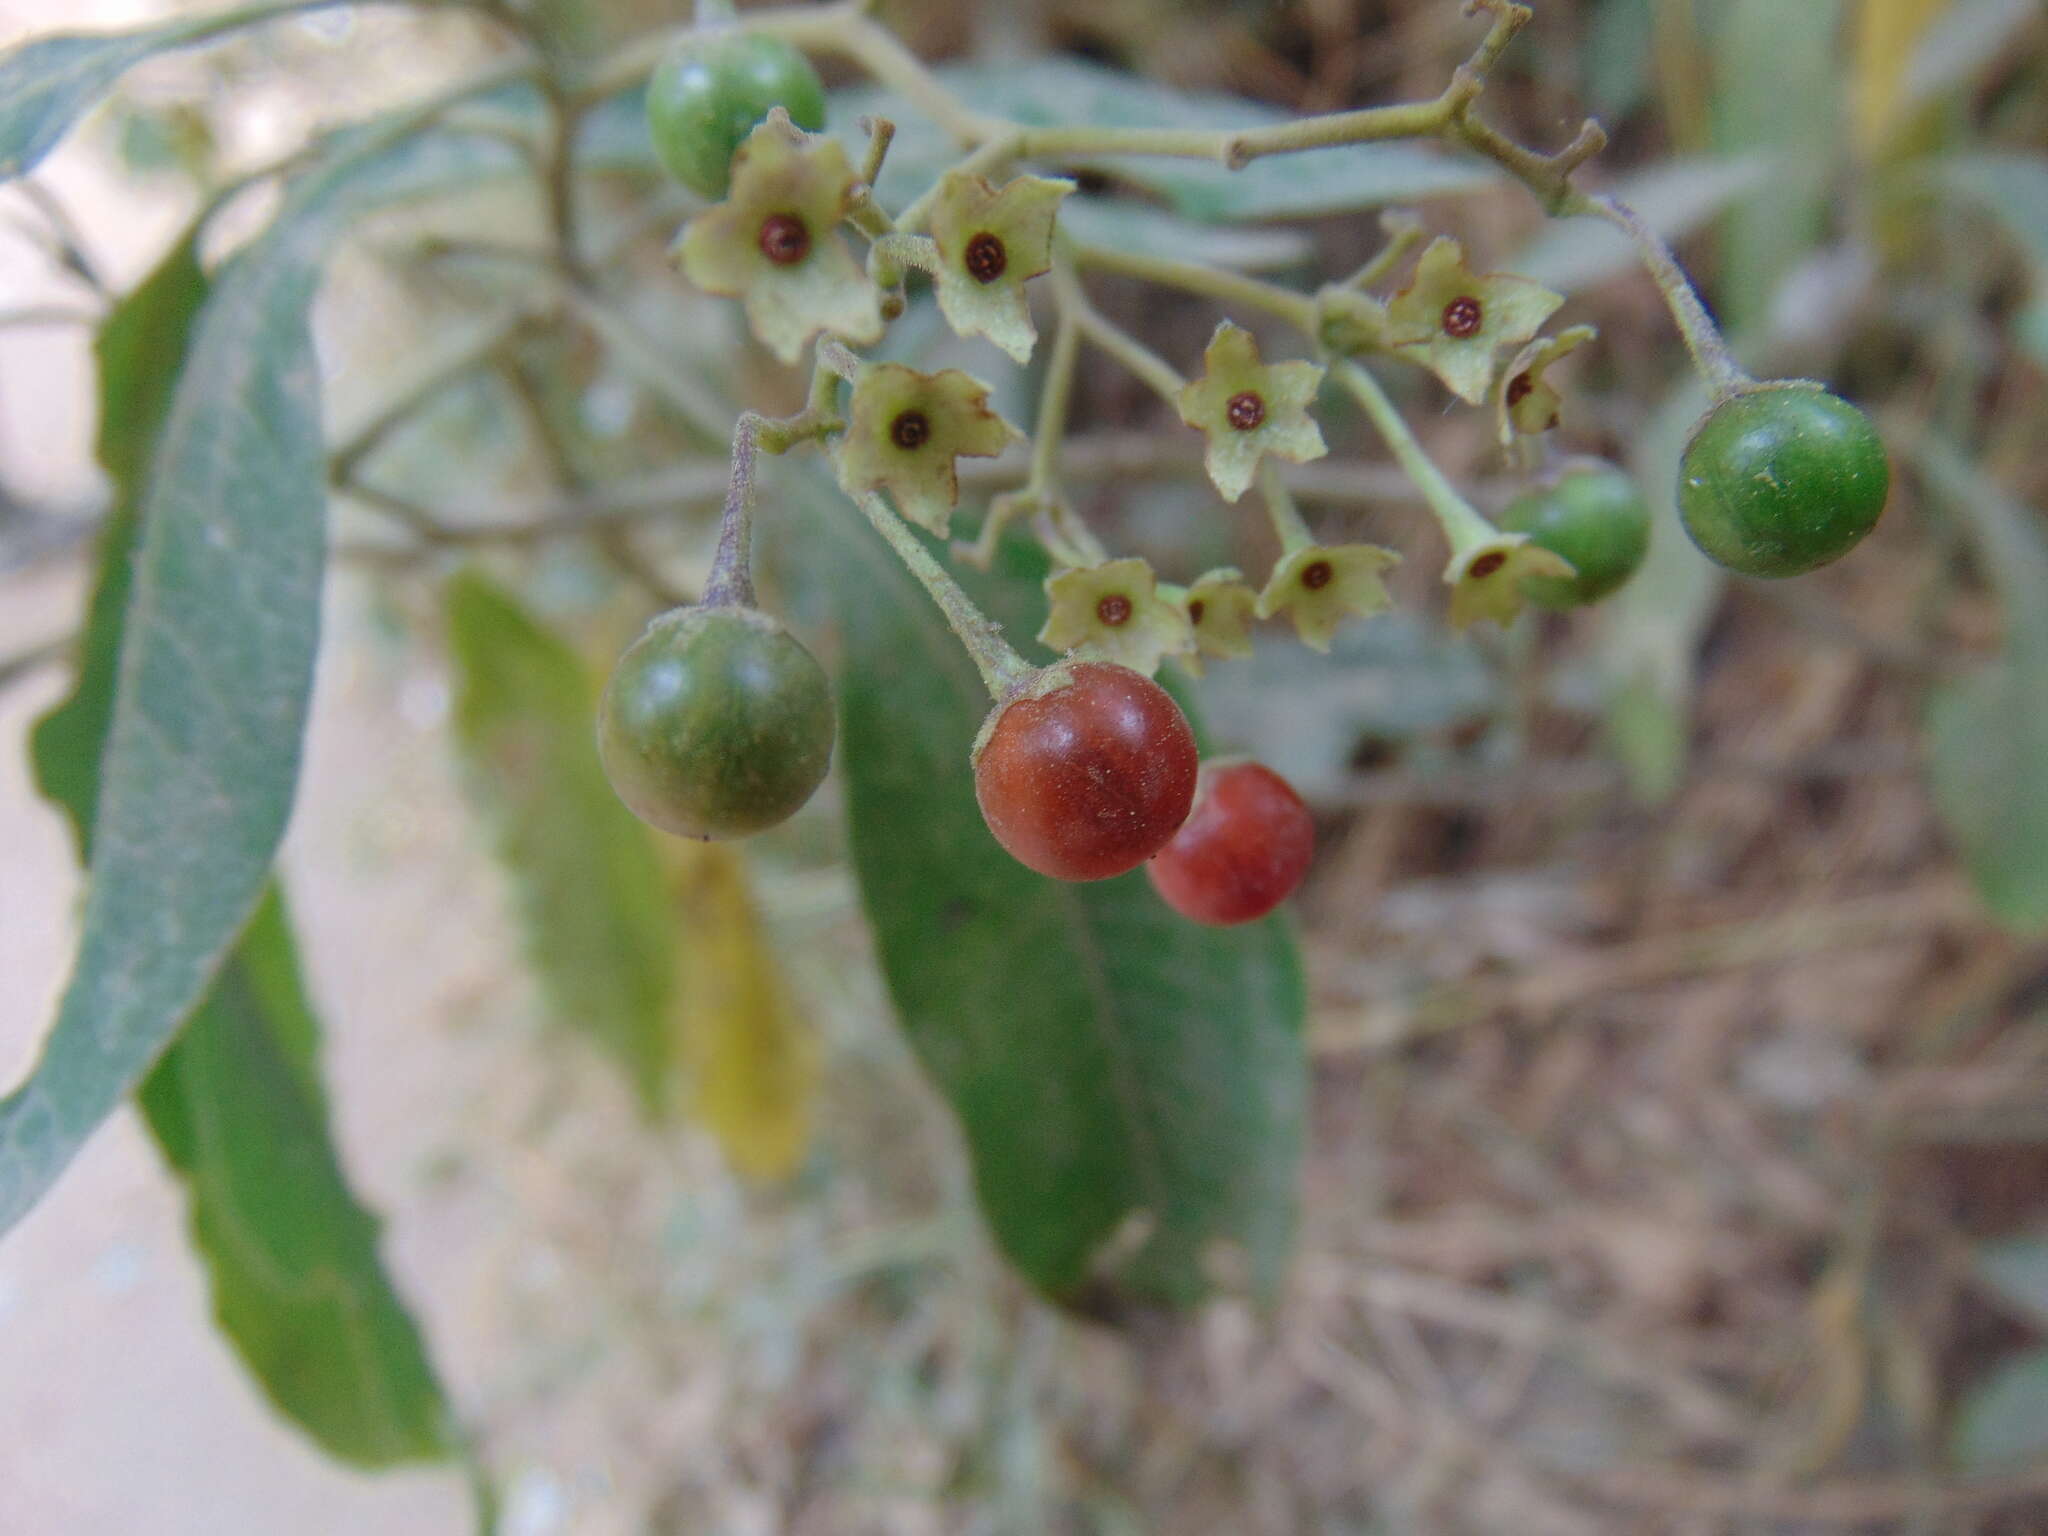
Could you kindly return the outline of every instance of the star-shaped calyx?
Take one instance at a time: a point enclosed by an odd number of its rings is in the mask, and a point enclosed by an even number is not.
[[[1526,600],[1523,583],[1530,578],[1571,580],[1575,574],[1572,565],[1557,554],[1534,543],[1524,534],[1498,533],[1455,552],[1444,573],[1444,580],[1453,586],[1449,621],[1460,631],[1479,619],[1492,619],[1505,629],[1520,613]]]
[[[877,340],[882,330],[878,291],[837,231],[858,181],[845,152],[835,140],[801,133],[778,108],[750,134],[735,154],[728,196],[686,223],[673,252],[683,274],[706,292],[740,298],[753,333],[783,362],[795,362],[809,339],[823,330],[859,343]]]
[[[900,515],[933,533],[945,534],[958,496],[955,457],[994,457],[1022,435],[987,407],[989,387],[958,369],[926,374],[901,364],[885,362],[862,365],[854,378],[848,424],[835,455],[839,483],[852,496],[884,489]]]
[[[1485,404],[1494,381],[1499,352],[1526,344],[1564,301],[1561,296],[1530,280],[1506,274],[1474,274],[1467,266],[1459,242],[1441,236],[1424,251],[1409,287],[1396,294],[1387,306],[1387,332],[1392,353],[1429,369],[1460,398],[1473,405]]]
[[[1337,628],[1349,617],[1373,615],[1392,606],[1383,581],[1383,573],[1401,560],[1396,552],[1366,543],[1328,546],[1309,544],[1287,551],[1275,565],[1256,603],[1257,616],[1265,619],[1284,613],[1292,620],[1303,643],[1320,652],[1327,652]]]
[[[1294,462],[1310,461],[1328,452],[1319,428],[1308,412],[1322,381],[1324,369],[1309,362],[1262,363],[1256,341],[1249,331],[1227,321],[1218,327],[1204,353],[1205,373],[1181,389],[1177,402],[1182,419],[1206,434],[1205,465],[1209,477],[1226,500],[1236,502],[1252,482],[1261,457],[1267,453]]]
[[[1250,625],[1256,613],[1257,593],[1235,567],[1220,567],[1200,575],[1188,588],[1175,594],[1193,630],[1194,650],[1182,656],[1182,663],[1198,677],[1204,671],[1202,658],[1235,659],[1253,654]]]
[[[1567,329],[1556,336],[1532,341],[1502,370],[1496,393],[1496,424],[1501,445],[1511,447],[1518,438],[1539,436],[1558,427],[1563,403],[1559,390],[1545,377],[1547,369],[1598,335],[1594,327],[1581,325]]]
[[[939,308],[950,327],[959,335],[984,335],[1019,363],[1029,360],[1036,337],[1025,293],[1025,283],[1050,269],[1052,235],[1060,203],[1073,188],[1073,182],[1026,175],[1014,178],[998,189],[980,176],[954,170],[941,179],[929,222],[939,259],[934,277]]]
[[[1064,652],[1080,649],[1150,676],[1165,657],[1193,651],[1197,639],[1186,610],[1159,592],[1154,573],[1147,562],[1133,557],[1055,572],[1044,583],[1050,604],[1048,617],[1037,638],[1048,646]]]

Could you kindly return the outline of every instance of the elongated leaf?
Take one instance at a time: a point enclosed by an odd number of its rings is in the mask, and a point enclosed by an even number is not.
[[[2041,287],[2048,288],[2048,155],[1989,152],[1945,157],[1925,163],[1928,183],[1936,189],[1971,200],[2001,222],[2017,244]]]
[[[2039,1326],[2048,1327],[2048,1235],[2036,1235],[1983,1244],[1977,1252],[1977,1268],[1982,1277],[2002,1295],[2023,1309]]]
[[[143,1085],[138,1098],[153,1132],[189,1191],[193,1236],[206,1266],[218,1321],[271,1401],[336,1458],[369,1468],[446,1457],[454,1447],[448,1411],[419,1332],[380,1264],[377,1220],[357,1202],[336,1157],[315,1059],[319,1026],[306,997],[284,902],[272,888],[207,997]]]
[[[1761,155],[1773,162],[1771,178],[1731,210],[1725,222],[1719,295],[1728,328],[1737,331],[1762,330],[1778,286],[1822,239],[1832,201],[1827,184],[1843,124],[1840,42],[1841,0],[1807,0],[1790,7],[1778,0],[1727,0],[1720,17],[1715,50],[1716,147],[1732,155]]]
[[[1853,87],[1851,101],[1855,138],[1863,153],[1875,155],[1894,134],[1906,115],[1902,83],[1929,27],[1949,6],[1949,0],[1862,0],[1856,11]]]
[[[618,1061],[651,1116],[664,1108],[673,1052],[675,981],[673,922],[651,832],[622,806],[604,776],[595,745],[596,692],[580,656],[481,573],[470,569],[450,581],[444,606],[459,683],[456,729],[469,787],[492,825],[501,858],[515,884],[528,949],[554,1016],[567,1027],[588,1035]]]
[[[1619,179],[1613,191],[1668,241],[1678,241],[1702,228],[1737,199],[1763,183],[1769,175],[1769,162],[1761,157],[1700,156],[1667,161]],[[1638,267],[1633,245],[1621,231],[1600,219],[1578,218],[1554,223],[1506,264],[1511,270],[1563,293],[1575,293]]]
[[[1945,445],[1929,437],[1915,443],[1916,455],[1933,491],[1962,511],[1976,536],[1985,569],[2005,600],[2006,632],[2003,654],[1973,674],[1933,689],[1928,699],[1929,769],[1935,803],[1988,908],[2000,921],[2025,932],[2048,928],[2048,712],[2040,707],[2048,692],[2048,550],[2034,513],[2013,502]]]
[[[817,1076],[816,1043],[787,996],[749,893],[744,861],[732,844],[675,841],[672,861],[679,866],[680,942],[686,953],[682,1036],[689,1069],[692,1115],[712,1133],[732,1167],[755,1179],[782,1179],[798,1168],[809,1142]]]
[[[1486,163],[1413,143],[1363,143],[1262,158],[1237,171],[1203,160],[1113,156],[1089,157],[1085,163],[1163,196],[1176,212],[1196,220],[1222,222],[1308,217],[1477,190],[1496,183],[1499,175]],[[1025,61],[949,66],[938,71],[948,86],[982,111],[1033,126],[1064,124],[1214,130],[1254,128],[1286,119],[1279,109],[1224,94],[1179,89],[1076,59],[1048,57]],[[895,208],[916,195],[957,158],[948,138],[904,100],[884,91],[866,88],[834,94],[832,123],[849,126],[863,113],[883,113],[899,125],[878,189],[883,202]]]
[[[1956,1462],[1966,1470],[1981,1471],[2026,1461],[2048,1452],[2048,1349],[2037,1349],[2015,1356],[1969,1393],[1961,1405],[1953,1432],[1951,1451]]]
[[[54,147],[75,120],[103,96],[128,69],[157,52],[193,44],[286,11],[302,11],[311,8],[302,4],[248,6],[210,16],[188,17],[133,31],[97,34],[57,34],[30,39],[0,56],[0,182],[27,173]]]
[[[94,822],[94,855],[77,960],[57,1020],[29,1079],[0,1104],[0,1231],[19,1219],[150,1066],[202,995],[256,905],[292,802],[318,628],[325,512],[318,373],[307,316],[326,247],[367,206],[475,173],[476,158],[432,140],[393,138],[416,125],[405,120],[338,137],[328,158],[293,185],[272,227],[224,268],[204,305],[150,464]]]
[[[842,713],[841,755],[854,860],[885,972],[913,1049],[962,1120],[982,1207],[1004,1252],[1037,1287],[1058,1298],[1105,1286],[1111,1294],[1177,1303],[1198,1299],[1220,1266],[1269,1292],[1278,1281],[1293,1230],[1305,1087],[1303,986],[1292,938],[1282,918],[1235,930],[1199,929],[1168,912],[1140,872],[1096,884],[1061,885],[1024,870],[993,842],[977,809],[967,753],[989,701],[972,667],[921,590],[844,502],[827,495],[778,549],[797,547],[802,597],[835,620]],[[1012,559],[1008,574],[973,585],[1022,634],[1042,618],[1041,574]]]
[[[1605,725],[1608,743],[1627,771],[1635,796],[1646,803],[1662,803],[1681,787],[1689,746],[1695,649],[1726,585],[1725,573],[1706,559],[1686,535],[1678,515],[1675,495],[1683,446],[1709,400],[1705,388],[1689,374],[1659,406],[1628,464],[1653,513],[1653,533],[1642,569],[1604,608],[1599,635],[1600,664],[1608,682]]]
[[[272,891],[205,999],[139,1090],[145,1118],[189,1192],[193,1230],[222,1328],[272,1400],[334,1455],[366,1467],[441,1455],[449,1449],[446,1408],[416,1330],[378,1263],[375,1221],[351,1197],[330,1141],[316,1064],[317,1024],[305,997],[283,901]],[[89,857],[100,750],[110,726],[143,476],[207,288],[189,238],[110,317],[97,343],[101,387],[100,458],[118,492],[103,539],[100,582],[90,607],[75,692],[39,724],[32,746],[39,787],[68,813],[83,856]]]

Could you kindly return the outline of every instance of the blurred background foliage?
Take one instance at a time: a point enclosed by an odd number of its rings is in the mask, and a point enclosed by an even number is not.
[[[1486,260],[1553,285],[1602,336],[1572,360],[1563,444],[1630,465],[1661,516],[1648,566],[1600,613],[1459,639],[1443,627],[1434,528],[1366,433],[1327,411],[1333,454],[1293,478],[1318,533],[1402,548],[1398,613],[1351,628],[1328,659],[1275,639],[1192,688],[1217,742],[1256,750],[1315,805],[1323,852],[1299,905],[1311,1067],[1305,1102],[1250,1130],[1282,1184],[1232,1192],[1249,1255],[1197,1312],[1051,1310],[1001,1263],[1000,1137],[977,1205],[962,1134],[933,1090],[979,963],[1034,929],[1028,893],[990,887],[988,951],[934,945],[915,870],[855,895],[919,788],[847,775],[795,822],[739,850],[657,844],[612,801],[586,745],[596,680],[641,619],[701,579],[734,403],[791,409],[802,388],[665,269],[661,248],[692,203],[648,174],[631,105],[586,124],[585,236],[615,283],[538,298],[529,252],[546,231],[528,186],[493,180],[361,224],[315,314],[338,466],[336,599],[309,785],[289,858],[310,987],[283,929],[244,944],[245,996],[267,1001],[285,1129],[325,1147],[321,1090],[287,1091],[323,1016],[339,1154],[388,1223],[383,1252],[434,1368],[370,1262],[354,1281],[360,1335],[410,1391],[378,1429],[325,1418],[362,1354],[282,1371],[333,1388],[281,1406],[332,1450],[374,1464],[443,1447],[442,1392],[520,1531],[2023,1532],[2048,1528],[2048,549],[2048,14],[2030,0],[1542,0],[1487,99],[1530,143],[1557,144],[1592,110],[1613,142],[1591,171],[1675,240],[1752,370],[1826,378],[1881,419],[1898,471],[1885,524],[1840,566],[1785,586],[1725,580],[1683,541],[1670,506],[1679,449],[1702,404],[1656,296],[1611,230],[1545,223],[1523,195],[1430,154],[1375,163],[1373,185],[1117,164],[1092,170],[1074,210],[1102,233],[1292,277],[1347,271],[1378,244],[1374,205],[1411,201]],[[490,31],[460,10],[325,12],[138,70],[30,190],[5,192],[9,238],[56,272],[0,333],[0,553],[11,730],[63,694],[56,669],[105,495],[26,422],[49,350],[87,339],[48,322],[132,288],[202,198],[319,128],[412,98],[491,57]],[[886,2],[880,11],[924,57],[963,61],[1004,111],[1051,114],[1312,111],[1435,93],[1471,38],[1453,0]],[[897,656],[845,686],[848,737],[946,707],[921,598],[862,565],[798,464],[765,470],[768,600],[824,651]],[[1107,367],[1083,373],[1068,476],[1104,536],[1176,574],[1269,558],[1255,519],[1227,516],[1142,388]],[[152,1083],[144,1108],[180,1176],[226,1200],[262,1156],[181,1117],[249,1017],[217,1006]],[[1430,451],[1491,510],[1516,492],[1485,417],[1396,377]],[[1217,317],[1200,302],[1106,281],[1097,300],[1171,359],[1192,360]],[[1267,1081],[1247,1018],[1290,1007],[1274,979],[1188,1019],[1219,1041],[1216,1092]],[[1027,379],[916,304],[888,348],[974,370],[1024,420]],[[581,55],[676,19],[667,5],[544,0],[551,34]],[[1132,990],[1191,986],[1170,933],[1134,920],[1116,950]],[[234,1315],[235,1242],[200,1223],[223,1323],[266,1382],[262,1329]],[[316,1265],[332,1231],[375,1232],[334,1173],[342,1213],[301,1232]],[[21,1061],[48,1014],[40,994],[3,1015]],[[1295,1139],[1306,1149],[1293,1258],[1284,1264]],[[248,236],[264,209],[234,208],[207,254]],[[969,475],[968,533],[1004,468]],[[835,130],[874,96],[841,77]]]

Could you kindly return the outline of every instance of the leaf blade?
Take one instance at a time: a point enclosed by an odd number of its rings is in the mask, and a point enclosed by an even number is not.
[[[596,694],[580,656],[507,593],[473,568],[450,579],[443,604],[459,686],[454,720],[468,788],[492,825],[501,862],[515,882],[527,948],[555,1019],[597,1041],[623,1068],[650,1118],[664,1110],[673,1062],[675,974],[672,916],[652,833],[623,807],[605,779],[595,746]]]
[[[403,116],[336,135],[326,156],[293,184],[271,227],[226,264],[209,291],[150,462],[104,754],[99,759],[93,860],[77,957],[54,1024],[28,1077],[0,1102],[0,1232],[13,1224],[54,1181],[94,1129],[142,1077],[204,993],[258,903],[293,797],[317,639],[325,543],[325,494],[318,377],[309,313],[326,249],[363,209],[477,171],[474,155],[444,153],[450,141],[417,139],[418,118]]]
[[[1071,1301],[1106,1286],[1111,1295],[1182,1305],[1208,1291],[1220,1256],[1237,1249],[1254,1288],[1269,1294],[1279,1281],[1292,1235],[1306,1085],[1303,984],[1291,934],[1282,918],[1233,930],[1198,929],[1169,913],[1140,873],[1082,886],[1048,882],[1007,858],[988,835],[976,805],[967,752],[988,702],[977,676],[922,592],[844,505],[810,499],[797,585],[834,626],[840,644],[841,748],[853,858],[886,976],[912,1047],[964,1126],[982,1209],[1007,1256],[1043,1292]],[[1035,573],[1013,566],[1005,576],[972,584],[999,615],[1017,620],[1043,601]]]
[[[317,1064],[318,1025],[302,983],[288,917],[273,887],[212,988],[137,1093],[146,1121],[187,1192],[189,1218],[221,1327],[271,1400],[333,1454],[363,1467],[442,1457],[451,1449],[448,1411],[418,1333],[378,1262],[375,1220],[353,1199],[330,1141]],[[66,812],[82,858],[89,860],[101,746],[110,727],[143,475],[208,286],[188,236],[110,316],[97,344],[102,399],[99,454],[118,492],[104,536],[76,686],[38,725],[30,747],[39,790]],[[324,1304],[308,1306],[302,1285],[279,1278],[302,1273],[309,1233],[317,1243]]]
[[[189,45],[277,15],[314,8],[308,5],[287,3],[273,6],[249,6],[211,16],[187,17],[128,32],[55,34],[28,40],[0,56],[0,183],[28,173],[52,150],[75,121],[115,84],[122,74],[155,53]]]

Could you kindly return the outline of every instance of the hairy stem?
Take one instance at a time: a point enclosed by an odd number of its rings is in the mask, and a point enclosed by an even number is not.
[[[1341,360],[1332,369],[1341,384],[1356,398],[1404,472],[1412,479],[1441,524],[1455,554],[1497,535],[1497,529],[1462,497],[1418,443],[1401,414],[1368,371],[1354,361]]]
[[[1633,209],[1613,197],[1581,195],[1576,198],[1572,210],[1603,218],[1621,228],[1635,245],[1639,258],[1662,293],[1696,367],[1712,391],[1717,402],[1755,383],[1734,359],[1721,334],[1667,244]]]
[[[1001,701],[1015,691],[1034,670],[1005,640],[999,627],[985,615],[905,523],[876,493],[866,493],[855,498],[865,515],[939,607],[947,621],[968,652],[992,698]]]
[[[1078,243],[1073,248],[1074,259],[1083,267],[1140,279],[1272,315],[1312,335],[1315,330],[1315,305],[1314,298],[1263,280],[1199,264]]]

